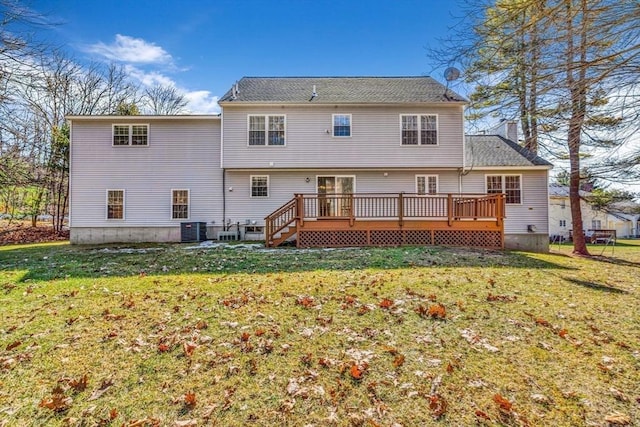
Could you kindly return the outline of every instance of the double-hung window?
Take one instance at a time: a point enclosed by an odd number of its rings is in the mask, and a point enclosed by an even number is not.
[[[488,194],[503,193],[505,194],[505,200],[507,204],[521,204],[522,197],[521,176],[519,175],[486,175],[486,188]]]
[[[426,115],[401,115],[401,145],[438,145],[437,115],[428,114]]]
[[[251,182],[251,194],[250,192],[252,198],[263,197],[269,197],[269,175],[260,176],[256,176],[252,175],[250,178]]]
[[[351,137],[351,114],[333,114],[332,119],[333,117],[333,137]]]
[[[438,193],[438,175],[416,175],[416,193],[420,195],[434,194]]]
[[[248,145],[253,146],[267,145],[280,146],[285,145],[286,137],[285,132],[286,124],[285,115],[248,115]]]
[[[172,191],[172,219],[189,219],[189,190],[185,189],[177,189]]]
[[[129,125],[121,124],[114,124],[112,130],[112,142],[113,146],[147,146],[148,144],[149,125],[145,124],[133,124]]]
[[[107,219],[124,219],[124,190],[107,190]]]

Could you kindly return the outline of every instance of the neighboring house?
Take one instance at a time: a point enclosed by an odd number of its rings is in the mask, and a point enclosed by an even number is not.
[[[429,77],[371,78],[244,78],[220,99],[221,116],[71,116],[71,242],[78,243],[129,241],[180,241],[182,222],[205,222],[210,238],[227,237],[230,228],[247,237],[266,238],[270,246],[295,236],[304,246],[419,243],[433,244],[450,243],[544,251],[548,249],[547,179],[551,165],[506,138],[511,122],[505,122],[503,135],[464,136],[464,113],[466,100]]]
[[[617,238],[638,236],[638,227],[640,219],[640,214],[629,213],[621,206],[614,205],[608,208],[601,208],[588,203],[590,193],[580,190],[580,202],[583,226],[583,232],[588,236],[595,230],[615,230]],[[569,239],[572,234],[573,227],[568,186],[549,184],[549,233],[551,240]]]

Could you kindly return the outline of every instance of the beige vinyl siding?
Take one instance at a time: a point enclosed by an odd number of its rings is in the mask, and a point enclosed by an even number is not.
[[[547,194],[548,178],[548,170],[476,170],[463,177],[463,192],[472,193],[485,193],[485,175],[521,175],[521,204],[506,204],[505,234],[520,234],[527,233],[527,225],[535,225],[538,233],[548,233],[549,228],[548,219],[548,198]]]
[[[255,107],[248,106],[224,106],[224,167],[228,169],[237,168],[317,168],[416,167],[461,167],[463,163],[463,112],[461,106],[433,107],[408,107],[383,105],[350,107],[346,106],[316,106],[312,107],[296,106]],[[248,146],[247,131],[248,122],[247,115],[286,115],[286,146]],[[400,120],[401,114],[436,114],[438,118],[438,145],[402,146]],[[332,135],[333,114],[351,114],[351,138],[337,138]]]
[[[71,181],[71,227],[151,227],[172,226],[179,227],[180,220],[171,220],[171,189],[188,189],[190,194],[189,221],[221,222],[222,214],[222,172],[220,168],[220,119],[214,118],[205,120],[173,119],[147,121],[143,118],[137,119],[114,116],[114,121],[85,118],[72,120],[71,165],[70,177]],[[112,123],[149,123],[148,146],[112,146],[112,127]],[[124,220],[106,220],[105,193],[107,189],[125,189],[125,207]]]
[[[306,171],[283,171],[271,170],[251,171],[227,171],[226,180],[227,192],[226,196],[227,204],[227,218],[233,223],[239,222],[243,225],[247,219],[257,221],[257,225],[263,225],[265,217],[293,198],[295,193],[315,193],[317,176],[355,176],[355,189],[357,193],[395,193],[402,192],[415,193],[415,174],[439,175],[439,188],[441,193],[457,192],[458,184],[458,176],[456,171],[438,171],[421,169],[402,171],[387,171],[387,177],[384,176],[385,171],[364,171],[315,169]],[[269,198],[250,198],[250,175],[269,175]],[[308,184],[305,178],[309,178]]]

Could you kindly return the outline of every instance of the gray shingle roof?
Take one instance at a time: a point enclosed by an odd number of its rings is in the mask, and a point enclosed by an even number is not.
[[[569,198],[569,186],[562,185],[555,183],[549,184],[549,188],[548,192],[550,197],[564,197]],[[591,194],[590,192],[579,190],[579,195],[584,198],[590,196]]]
[[[341,104],[358,103],[419,103],[442,102],[468,102],[465,98],[450,90],[445,91],[445,86],[430,77],[243,77],[238,83],[238,94],[234,97],[232,88],[221,98],[219,102],[286,103]],[[312,98],[313,88],[315,84],[317,96]]]
[[[514,142],[498,135],[466,135],[467,147],[465,151],[466,159],[466,165],[472,167],[511,166],[552,166],[551,163],[536,155]]]

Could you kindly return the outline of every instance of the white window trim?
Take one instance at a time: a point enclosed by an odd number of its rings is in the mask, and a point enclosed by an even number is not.
[[[150,125],[147,123],[130,123],[126,124],[122,123],[113,123],[112,126],[112,133],[111,137],[112,147],[118,147],[116,148],[125,147],[133,147],[140,148],[149,147],[150,143]],[[147,145],[133,145],[132,142],[133,135],[132,128],[134,126],[146,126],[147,130]],[[115,127],[117,126],[125,126],[129,128],[129,134],[128,136],[129,140],[127,145],[114,145]]]
[[[357,192],[356,186],[357,184],[356,175],[316,175],[315,182],[315,193],[319,195],[318,186],[318,178],[322,177],[327,178],[325,177],[340,178],[353,178],[353,194],[355,195]]]
[[[266,199],[270,197],[270,176],[268,175],[250,175],[249,184],[249,194],[250,198],[257,199]],[[266,177],[267,195],[265,196],[253,196],[253,178],[259,178]]]
[[[439,115],[436,113],[403,113],[399,115],[399,142],[400,146],[405,147],[434,147],[439,146],[440,135],[439,126]],[[402,141],[402,118],[408,116],[416,116],[418,119],[418,145],[408,144],[403,144]],[[434,116],[436,119],[436,144],[423,144],[421,137],[421,123],[420,116]]]
[[[484,175],[484,183],[485,193],[488,194],[487,179],[488,176],[501,176],[501,188],[506,196],[505,179],[506,176],[518,176],[520,185],[520,203],[507,203],[505,195],[505,204],[508,206],[522,206],[524,199],[524,188],[522,174],[499,174],[492,173]]]
[[[172,188],[170,194],[170,217],[172,221],[186,221],[190,219],[191,217],[191,208],[190,193],[190,189],[184,188]],[[173,215],[173,195],[174,191],[187,191],[187,218],[174,218]]]
[[[283,147],[287,146],[287,114],[247,114],[247,123],[246,142],[247,146],[252,148],[257,147]],[[265,145],[253,145],[249,144],[250,140],[250,117],[265,117]],[[284,144],[278,145],[268,144],[269,136],[269,129],[268,131],[269,123],[269,117],[277,117],[284,117]]]
[[[124,221],[126,218],[126,189],[114,189],[110,188],[105,190],[105,220],[110,221]],[[122,207],[123,214],[122,218],[108,218],[109,202],[109,191],[122,191],[122,198],[123,202]]]
[[[414,179],[415,183],[415,194],[417,194],[421,196],[425,196],[432,195],[434,194],[428,192],[428,179],[431,177],[435,178],[436,182],[436,191],[435,195],[439,193],[439,176],[435,174],[416,174]],[[425,194],[418,194],[418,178],[420,177],[424,177],[425,179],[425,190],[426,190]]]
[[[332,114],[331,121],[331,133],[333,138],[340,138],[338,139],[351,138],[353,135],[353,123],[352,114],[348,113],[334,113],[336,114]],[[349,136],[345,136],[335,135],[335,117],[338,116],[348,116],[349,118],[349,131],[350,135]]]

